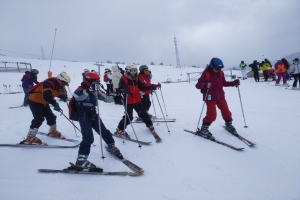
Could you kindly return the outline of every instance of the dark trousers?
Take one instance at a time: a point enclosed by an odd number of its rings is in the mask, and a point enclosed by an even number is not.
[[[107,84],[106,94],[114,93],[113,92],[113,85],[111,84]]]
[[[34,118],[31,122],[31,126],[30,127],[31,129],[35,128],[39,128],[42,124],[44,120],[45,117],[47,122],[47,123],[50,127],[51,126],[56,124],[56,114],[55,116],[47,103],[46,106],[42,104],[34,102],[28,99],[28,103],[31,111]]]
[[[269,80],[268,79],[268,77],[267,70],[263,71],[263,73],[265,81]]]
[[[25,95],[23,103],[24,106],[27,106],[28,104],[28,99],[29,95],[28,88],[24,87],[23,86],[23,90]]]
[[[297,87],[297,83],[299,80],[299,87],[300,85],[300,73],[298,74],[293,74],[292,77],[294,78],[293,87]]]
[[[150,111],[149,110],[151,106],[150,95],[148,94],[144,95],[143,95],[141,100],[144,108],[146,111]]]
[[[146,125],[148,127],[153,125],[153,124],[149,116],[146,112],[144,108],[142,103],[140,101],[139,103],[133,104],[127,104],[127,112],[129,116],[130,119],[127,118],[129,117],[125,114],[122,118],[118,125],[118,127],[120,130],[124,130],[124,124],[125,118],[126,116],[126,121],[125,128],[126,130],[127,124],[128,126],[133,119],[133,108],[137,113],[138,115]]]
[[[254,75],[254,77],[255,81],[259,82],[259,75],[258,71],[253,71]]]
[[[81,128],[82,138],[79,149],[78,154],[83,155],[89,155],[90,153],[90,148],[92,143],[94,142],[93,129],[99,134],[99,125],[98,114],[96,113],[93,114],[84,112],[86,113],[79,113],[78,116],[78,120]],[[110,131],[106,128],[101,119],[100,118],[101,134],[102,138],[106,144],[111,144],[115,142]]]

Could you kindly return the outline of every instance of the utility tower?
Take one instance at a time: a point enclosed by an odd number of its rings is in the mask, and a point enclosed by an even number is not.
[[[42,45],[41,48],[42,60],[46,60],[45,59],[44,49]]]
[[[182,68],[181,67],[179,55],[177,44],[177,40],[175,34],[174,36],[174,42],[175,46],[176,60],[176,67]]]

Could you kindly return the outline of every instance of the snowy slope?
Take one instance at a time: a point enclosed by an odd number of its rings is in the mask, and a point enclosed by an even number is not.
[[[243,199],[247,200],[258,199],[276,200],[289,199],[300,199],[300,160],[299,147],[300,137],[299,133],[300,125],[299,103],[300,91],[293,91],[284,87],[275,87],[274,83],[254,82],[249,79],[241,82],[240,90],[245,114],[246,124],[250,127],[245,130],[238,91],[236,87],[225,88],[227,101],[232,112],[235,126],[240,134],[258,145],[252,149],[222,129],[223,121],[220,113],[210,129],[216,138],[238,147],[245,147],[244,151],[238,152],[183,131],[183,129],[195,130],[198,122],[203,103],[201,94],[194,86],[196,82],[188,83],[161,84],[168,117],[177,119],[175,123],[168,123],[168,129],[165,123],[154,124],[158,134],[163,138],[162,143],[155,143],[154,138],[143,124],[133,124],[135,130],[139,139],[146,141],[152,141],[152,145],[139,148],[138,144],[129,142],[122,143],[121,139],[115,138],[116,143],[126,158],[144,168],[145,174],[138,177],[123,177],[56,174],[44,174],[38,173],[37,169],[42,168],[61,169],[67,167],[69,162],[75,162],[78,149],[40,149],[0,147],[1,164],[0,169],[0,199],[28,199],[32,200],[69,199],[75,200],[90,199],[152,199]],[[26,135],[33,116],[28,108],[7,109],[10,106],[16,106],[22,104],[24,94],[18,94],[0,95],[0,110],[2,114],[0,118],[0,143],[19,143]],[[66,71],[72,79],[70,86],[72,91],[80,84],[83,68],[98,69],[91,63],[52,61],[52,70],[55,75],[62,71]],[[127,167],[115,159],[105,151],[102,152],[106,158],[102,161],[99,136],[95,134],[95,145],[92,149],[89,160],[108,171],[130,171]],[[170,77],[172,81],[177,79],[186,80],[186,72],[200,71],[203,69],[187,68],[180,69],[169,66],[149,66],[153,74],[153,83],[165,81]],[[100,101],[100,116],[109,130],[114,131],[123,114],[123,107]],[[5,57],[6,61],[27,62],[40,71],[39,80],[46,79],[49,66],[49,61],[23,59]],[[11,85],[11,91],[17,91],[17,87],[23,74],[19,73],[0,73],[0,89],[3,93],[3,84]],[[58,115],[57,120],[59,130],[67,137],[77,139],[72,126],[64,117]],[[70,145],[72,143],[39,136],[45,142],[55,145]],[[162,117],[161,110],[154,94],[153,96],[155,109],[158,116]],[[163,102],[160,91],[156,92],[164,112]],[[45,121],[39,130],[46,132],[48,128]],[[62,108],[67,114],[67,105],[60,102]],[[134,137],[132,129],[128,126],[127,131]],[[112,65],[101,67],[102,75],[105,68]],[[204,107],[203,118],[206,111]],[[155,112],[152,107],[151,113]]]

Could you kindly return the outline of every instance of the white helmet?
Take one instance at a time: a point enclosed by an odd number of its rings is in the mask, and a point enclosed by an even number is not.
[[[137,66],[133,64],[128,64],[125,69],[125,70],[128,74],[132,72],[138,73],[137,72]]]
[[[60,80],[61,81],[65,82],[66,83],[70,83],[71,79],[70,78],[67,74],[66,72],[61,72],[56,78]]]
[[[84,73],[89,72],[89,70],[88,69],[84,69],[83,72]]]

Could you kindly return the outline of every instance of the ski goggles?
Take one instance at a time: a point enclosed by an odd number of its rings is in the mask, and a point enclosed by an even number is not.
[[[137,73],[137,68],[134,68],[130,69],[126,69],[126,72],[133,73]]]
[[[215,67],[217,68],[212,68],[217,71],[221,70],[222,67]]]
[[[68,86],[68,83],[60,80],[61,79],[56,78],[56,79],[60,86]]]

